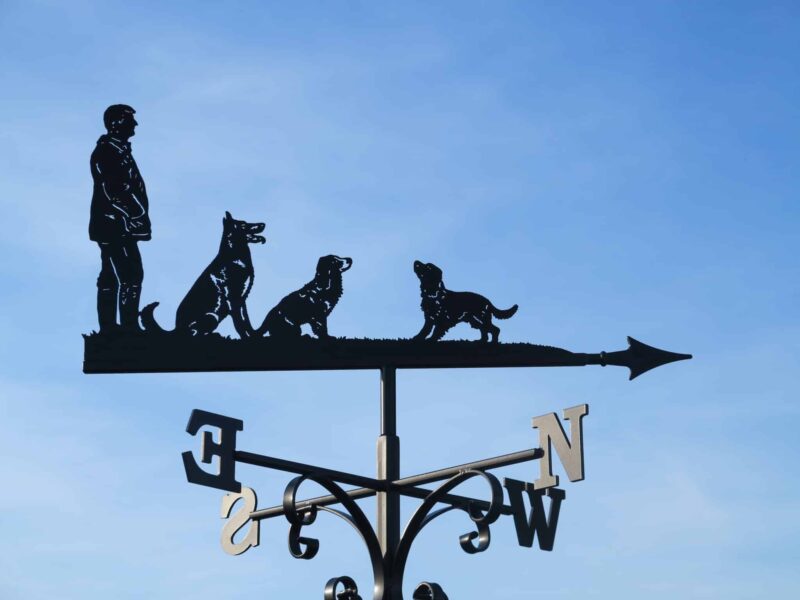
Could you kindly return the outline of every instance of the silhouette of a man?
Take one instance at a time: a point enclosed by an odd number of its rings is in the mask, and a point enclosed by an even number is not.
[[[109,105],[102,117],[108,134],[101,135],[90,159],[91,172],[94,183],[88,237],[99,244],[101,255],[101,269],[97,282],[98,291],[97,300],[98,319],[101,333],[107,333],[118,329],[117,311],[119,315],[119,328],[128,331],[140,331],[138,319],[143,269],[137,242],[151,240],[151,228],[148,212],[148,201],[145,185],[132,154],[129,139],[134,135],[137,122],[134,118],[135,109],[126,105]]]

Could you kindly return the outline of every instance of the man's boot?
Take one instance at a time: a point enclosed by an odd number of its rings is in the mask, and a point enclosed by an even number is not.
[[[135,285],[122,285],[120,291],[120,317],[121,327],[124,331],[138,333],[143,331],[139,325],[139,309],[141,286]]]
[[[98,287],[97,300],[98,321],[101,334],[107,334],[115,332],[118,328],[116,320],[118,293],[117,288],[102,288]]]

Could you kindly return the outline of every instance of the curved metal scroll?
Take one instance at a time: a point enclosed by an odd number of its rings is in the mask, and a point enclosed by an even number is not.
[[[327,582],[324,593],[324,600],[363,600],[358,593],[358,589],[354,580],[346,575],[340,577],[331,579]],[[343,587],[343,591],[337,594],[337,589],[340,583]]]
[[[422,582],[415,590],[412,597],[413,600],[449,600],[448,597],[443,590],[438,584],[430,582]]]
[[[409,521],[398,545],[393,571],[397,579],[396,585],[401,589],[406,564],[413,541],[426,525],[439,516],[454,509],[464,510],[477,527],[477,531],[472,531],[459,536],[459,543],[464,551],[471,554],[486,550],[490,543],[489,525],[498,519],[503,505],[503,489],[497,478],[489,473],[475,470],[466,470],[451,478],[428,495]],[[470,501],[464,506],[451,506],[432,512],[431,511],[443,496],[462,483],[478,475],[486,480],[490,487],[491,497],[488,510],[484,513]],[[477,539],[477,544],[472,543]]]
[[[358,505],[341,487],[331,480],[320,475],[310,474],[294,478],[286,487],[283,497],[283,507],[285,515],[291,525],[288,540],[290,552],[296,558],[311,559],[318,553],[319,541],[313,538],[307,538],[300,535],[303,527],[311,524],[315,521],[318,510],[323,510],[341,518],[351,525],[361,536],[367,548],[373,570],[374,584],[374,597],[382,598],[386,584],[385,566],[379,542],[370,522]],[[347,511],[347,513],[321,506],[313,506],[301,509],[297,509],[297,493],[302,483],[307,480],[315,482],[330,492]],[[341,600],[358,600],[357,588],[354,581],[348,577],[342,577],[328,581],[325,592],[325,600],[329,599],[329,588],[331,584],[330,597],[333,600],[337,584],[342,583],[345,587],[344,594],[348,594],[348,583],[353,590],[352,594],[341,596]]]

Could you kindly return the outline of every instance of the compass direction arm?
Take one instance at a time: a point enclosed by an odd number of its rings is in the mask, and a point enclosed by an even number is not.
[[[463,471],[472,470],[482,471],[539,459],[544,456],[544,451],[541,447],[512,453],[438,470],[393,481],[391,485],[402,488],[430,483],[447,479]]]
[[[425,499],[431,494],[431,490],[416,486],[447,479],[466,471],[484,471],[538,459],[545,455],[542,448],[533,448],[430,472],[399,479],[388,483],[403,495],[420,499]],[[259,456],[259,466],[268,466],[272,468],[279,468],[271,465],[280,463],[284,466],[281,470],[302,474],[315,472],[316,467],[268,457]],[[453,506],[462,507],[472,503],[485,510],[489,507],[482,501],[458,495],[440,495],[440,501]],[[296,502],[298,509],[328,506],[339,502],[335,496],[327,495]],[[256,520],[267,519],[283,515],[284,511],[282,505],[251,512],[250,518]],[[373,496],[377,493],[375,487],[362,487],[344,492],[352,499],[359,499]],[[502,514],[512,514],[510,506],[503,506],[501,510]],[[338,476],[331,479],[343,481],[338,475],[344,475],[354,478],[358,476],[334,472]],[[237,461],[240,454],[246,454],[251,458],[258,455],[237,452]],[[379,485],[385,482],[378,481]]]
[[[386,483],[375,479],[326,468],[243,451],[236,451],[233,456],[237,462],[294,473],[299,475],[308,476],[312,475],[351,485],[355,485],[375,491],[383,491],[386,487]]]
[[[471,504],[482,510],[488,510],[489,503],[481,500],[454,494],[444,494],[439,496],[439,502],[458,508],[463,508]],[[297,501],[297,510],[306,510],[314,507],[321,508],[340,503],[337,497],[332,495],[327,495],[308,499],[301,501]],[[264,520],[285,515],[283,505],[279,505],[268,508],[252,511],[248,517],[253,520]],[[402,495],[419,499],[426,499],[434,490],[416,487],[406,487],[399,491]],[[345,491],[350,498],[356,500],[374,496],[377,492],[366,487]],[[499,509],[502,515],[513,515],[512,506],[504,505]]]

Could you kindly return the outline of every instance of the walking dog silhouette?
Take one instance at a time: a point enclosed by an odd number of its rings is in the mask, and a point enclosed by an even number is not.
[[[454,326],[460,322],[465,322],[481,332],[481,341],[486,342],[490,333],[494,342],[498,341],[500,329],[492,323],[492,316],[501,319],[507,319],[513,316],[519,308],[516,304],[505,310],[498,309],[484,296],[470,292],[456,292],[446,289],[443,283],[441,269],[434,264],[414,261],[414,271],[420,280],[421,296],[421,307],[425,317],[425,321],[421,330],[413,339],[424,340],[432,332],[430,341],[438,341]]]
[[[318,261],[314,278],[300,289],[285,296],[275,307],[270,310],[260,328],[256,331],[256,335],[264,335],[269,332],[270,337],[289,338],[301,336],[301,325],[309,323],[313,332],[320,340],[330,338],[327,328],[327,319],[343,293],[342,273],[350,268],[353,262],[351,258],[328,255],[321,257]]]
[[[241,338],[251,337],[254,333],[247,311],[246,300],[254,281],[254,272],[249,245],[253,243],[265,243],[266,239],[260,235],[265,229],[265,223],[251,223],[233,218],[227,211],[223,220],[223,233],[218,253],[201,274],[177,308],[175,332],[196,336],[211,334],[227,316],[231,315],[235,329]],[[159,303],[155,302],[146,306],[141,313],[142,324],[147,332],[165,332],[154,319],[154,311]]]

